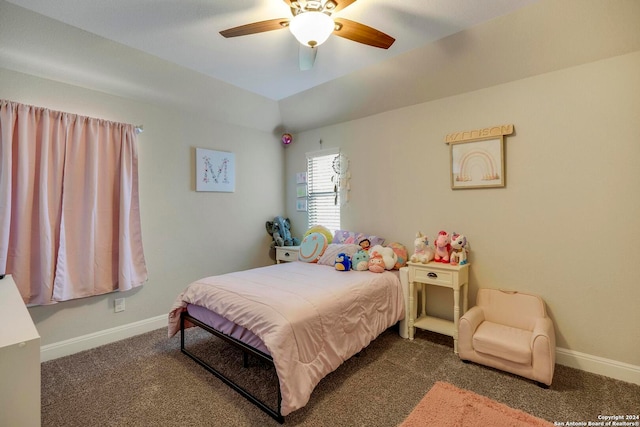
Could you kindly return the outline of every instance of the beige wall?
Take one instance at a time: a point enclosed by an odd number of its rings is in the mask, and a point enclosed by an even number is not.
[[[472,246],[470,292],[472,302],[479,287],[507,288],[542,295],[557,328],[558,347],[640,366],[640,340],[636,331],[640,323],[640,274],[636,260],[640,258],[640,175],[637,164],[640,159],[640,51],[630,54],[396,110],[366,118],[296,134],[294,143],[286,149],[287,211],[299,236],[304,232],[306,216],[295,211],[294,173],[305,170],[305,152],[329,147],[339,147],[350,159],[352,176],[350,201],[342,210],[342,227],[372,233],[410,246],[418,229],[432,238],[441,229],[466,233]],[[515,134],[506,138],[506,189],[450,190],[449,146],[444,143],[445,134],[503,124],[514,124]],[[434,289],[435,299],[430,308],[438,312],[453,303],[447,292]]]
[[[498,19],[371,70],[359,74],[280,103],[266,99],[41,16],[0,0],[0,98],[146,126],[140,138],[140,183],[143,234],[150,279],[142,288],[120,295],[114,294],[29,309],[45,345],[165,314],[179,291],[194,278],[270,263],[264,221],[284,212],[291,218],[296,236],[306,231],[306,216],[295,211],[295,173],[305,170],[304,152],[338,146],[351,158],[351,200],[343,209],[343,227],[374,233],[409,246],[418,229],[432,237],[441,229],[466,233],[472,245],[471,301],[481,286],[517,289],[542,295],[556,324],[559,346],[569,350],[640,366],[640,340],[633,333],[640,323],[640,311],[633,304],[640,300],[640,274],[633,264],[640,254],[640,177],[636,164],[640,157],[640,58],[637,29],[629,31],[638,11],[636,0],[592,1],[583,9],[581,1],[543,1],[529,11]],[[512,123],[517,131],[506,139],[507,188],[451,191],[449,187],[449,150],[443,139],[447,133]],[[295,134],[293,145],[283,149],[279,141],[281,113],[314,104],[314,115],[334,120],[335,107],[355,98],[377,107],[379,95],[393,100],[381,106],[397,109],[365,118],[369,106],[353,106],[346,116],[358,119]],[[194,192],[194,147],[233,151],[237,157],[237,191],[231,194]],[[500,68],[514,56],[486,57],[486,61],[474,61],[511,38],[528,59]],[[556,32],[579,9],[581,22],[598,35],[599,44],[574,32]],[[435,289],[428,308],[443,315],[453,299],[446,291]],[[566,36],[580,54],[563,56],[566,48],[549,55],[547,47]],[[495,79],[476,81],[474,70],[497,69]],[[113,313],[113,299],[126,296],[126,312]],[[454,46],[455,59],[435,55],[442,46]],[[375,75],[386,77],[391,83],[381,88]],[[554,63],[533,66],[541,57]],[[443,64],[436,70],[424,63]],[[298,126],[309,129],[302,117]]]
[[[139,171],[143,241],[150,280],[142,287],[132,291],[71,301],[29,310],[45,346],[165,315],[179,292],[191,281],[201,277],[272,263],[267,251],[271,240],[264,227],[265,221],[282,213],[284,194],[283,173],[284,157],[282,145],[272,132],[281,120],[276,102],[56,21],[0,0],[0,98],[58,110],[145,126],[139,138]],[[235,152],[236,158],[236,191],[232,193],[200,193],[194,191],[195,147]],[[126,297],[126,311],[114,314],[114,298]]]
[[[263,223],[281,213],[284,195],[283,176],[283,150],[280,142],[269,133],[220,122],[204,111],[198,116],[189,111],[150,104],[34,77],[0,68],[0,98],[117,121],[144,125],[145,131],[139,137],[139,171],[143,240],[150,281],[133,291],[70,301],[49,306],[30,308],[30,313],[45,345],[166,314],[177,295],[191,281],[201,277],[272,263],[267,253],[270,240]],[[194,170],[194,147],[200,147],[234,152],[236,156],[236,191],[232,193],[195,193]],[[126,297],[126,312],[114,313],[114,298]]]

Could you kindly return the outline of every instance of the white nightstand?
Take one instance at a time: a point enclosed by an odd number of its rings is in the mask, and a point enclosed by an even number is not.
[[[284,261],[284,262],[297,261],[299,252],[299,246],[276,246],[276,263],[278,264]]]
[[[458,327],[460,315],[460,290],[463,290],[463,306],[462,313],[466,312],[468,307],[468,278],[469,264],[453,266],[449,264],[433,262],[426,264],[408,262],[409,290],[408,329],[409,339],[413,339],[415,328],[424,329],[451,336],[454,340],[454,351],[457,355]],[[426,315],[426,285],[433,285],[451,288],[454,294],[453,321]],[[422,285],[422,307],[420,315],[416,311],[417,286]]]

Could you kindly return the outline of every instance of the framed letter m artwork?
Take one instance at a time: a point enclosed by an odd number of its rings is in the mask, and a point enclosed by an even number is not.
[[[231,192],[235,192],[235,157],[234,153],[196,148],[196,191]]]

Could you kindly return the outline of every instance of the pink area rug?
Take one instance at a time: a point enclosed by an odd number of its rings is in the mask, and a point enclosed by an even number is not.
[[[531,427],[547,427],[553,424],[519,410],[514,409],[485,397],[466,390],[460,389],[450,384],[443,382],[436,382],[432,388],[423,398],[400,426],[401,427],[435,426],[442,427]]]

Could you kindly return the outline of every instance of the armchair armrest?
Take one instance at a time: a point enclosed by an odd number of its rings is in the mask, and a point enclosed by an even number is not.
[[[536,320],[532,334],[531,341],[532,357],[532,361],[534,376],[537,381],[550,385],[553,377],[556,355],[555,351],[556,347],[554,325],[550,318],[544,317]]]
[[[484,313],[483,309],[478,306],[474,306],[463,315],[460,319],[460,326],[464,322],[469,329],[469,332],[473,335],[478,327],[485,319]]]
[[[470,360],[470,358],[475,353],[473,348],[472,339],[475,332],[478,327],[485,319],[484,313],[483,309],[477,306],[474,306],[463,315],[459,320],[458,339],[458,349],[459,357],[464,360]]]

